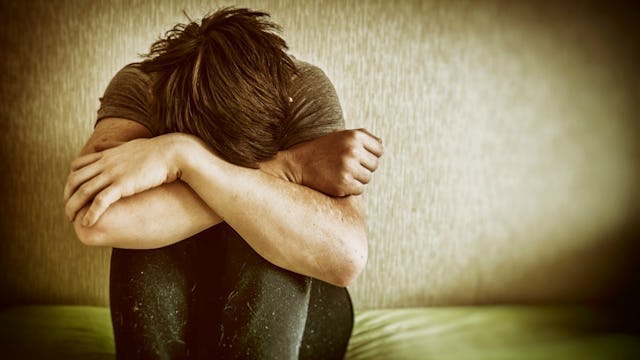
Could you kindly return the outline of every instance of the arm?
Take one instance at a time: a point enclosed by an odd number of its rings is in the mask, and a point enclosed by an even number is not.
[[[340,286],[345,286],[353,280],[364,267],[367,257],[367,241],[364,226],[363,210],[360,196],[333,198],[298,184],[287,182],[259,171],[235,166],[220,159],[198,139],[193,137],[183,137],[182,141],[176,142],[175,161],[184,181],[226,222],[231,226],[263,257],[274,264],[292,271],[324,280]]]
[[[85,206],[79,210],[73,223],[79,240],[90,246],[105,246],[138,249],[158,248],[180,241],[222,221],[218,215],[188,186],[182,180],[156,187],[135,195],[123,198],[111,205],[95,225],[90,227],[81,226],[89,206]],[[351,138],[355,131],[347,131],[330,134],[313,141],[302,143],[289,150],[279,152],[276,158],[261,164],[261,171],[285,180],[306,186],[332,196],[342,196],[361,193],[364,186],[370,179],[377,166],[377,157],[365,151]],[[81,152],[81,156],[104,150],[137,138],[147,138],[151,136],[147,128],[134,121],[117,118],[108,118],[100,121]],[[86,186],[72,185],[82,182],[73,170],[65,189],[65,203],[74,191],[80,196],[89,191]],[[362,162],[366,168],[362,168],[358,161]],[[68,204],[67,209],[73,204]]]
[[[66,205],[68,210],[86,202],[95,194],[96,179],[114,176],[105,182],[107,189],[98,193],[90,211],[84,210],[76,217],[75,224],[79,237],[93,245],[142,248],[163,246],[182,239],[220,221],[216,207],[223,203],[224,218],[264,257],[279,266],[337,284],[345,285],[357,275],[366,261],[366,240],[361,206],[357,197],[335,199],[298,185],[288,183],[259,171],[235,167],[219,159],[207,150],[194,151],[193,139],[189,142],[174,140],[187,135],[171,134],[152,139],[128,143],[102,153],[82,157],[76,160],[65,194],[73,193]],[[288,160],[305,157],[308,153],[323,154],[341,153],[350,156],[368,151],[339,151],[341,143],[346,150],[364,146],[357,139],[374,147],[379,143],[362,131],[344,131],[319,138],[325,151],[309,151],[317,148],[310,142],[290,151],[301,156],[290,156]],[[173,181],[182,170],[164,160],[186,152],[193,155],[180,158],[199,159],[197,169],[208,172],[203,176],[192,176],[193,181],[202,193],[195,194],[189,187],[178,181]],[[261,199],[272,199],[255,204],[256,196],[245,194],[250,201],[229,201],[213,195],[222,191],[236,189],[241,182]],[[92,216],[103,211],[112,201],[116,203],[95,226],[87,227],[79,223],[87,211]],[[207,182],[218,179],[211,176],[223,170],[236,175],[226,178],[227,188],[218,188]],[[351,183],[360,183],[354,180],[363,169],[358,162],[354,169]],[[342,169],[344,164],[354,164],[354,158],[346,156],[336,169]],[[331,171],[343,179],[350,171]],[[153,180],[136,178],[136,172],[145,176],[151,176]],[[194,175],[194,165],[190,163],[190,171],[184,173]],[[291,219],[283,218],[283,213],[294,214]],[[261,214],[259,221],[252,225],[256,214]],[[156,166],[163,163],[164,169],[158,172]],[[255,178],[258,182],[248,182],[246,178]],[[94,177],[85,180],[84,173]],[[152,174],[162,174],[154,180]],[[167,179],[174,182],[162,185]],[[314,166],[319,163],[306,161]]]
[[[180,181],[175,181],[120,200],[113,204],[93,227],[82,226],[82,221],[89,207],[85,206],[79,211],[74,221],[74,227],[79,240],[90,246],[104,246],[140,249],[161,247],[180,241],[220,222],[220,218],[197,196],[189,186]],[[86,155],[105,150],[137,138],[147,138],[152,136],[147,128],[131,120],[116,118],[107,118],[98,122],[92,135],[79,155]],[[69,186],[75,180],[70,176],[65,191],[65,201],[69,198],[71,191],[84,192],[86,188]]]

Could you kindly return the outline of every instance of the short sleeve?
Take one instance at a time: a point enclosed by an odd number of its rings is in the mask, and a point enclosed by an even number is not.
[[[295,60],[298,71],[297,76],[293,79],[291,95],[292,100],[286,122],[282,148],[286,149],[299,143],[312,140],[332,132],[344,129],[345,125],[341,106],[335,88],[324,72],[318,67],[299,60]]]
[[[106,89],[104,94],[100,99],[100,105],[97,115],[97,122],[103,118],[114,117],[124,118],[135,121],[148,128],[153,135],[158,135],[160,130],[160,126],[152,121],[150,114],[150,108],[152,99],[151,90],[152,83],[149,76],[140,70],[137,63],[133,63],[126,66],[118,72],[110,82]]]

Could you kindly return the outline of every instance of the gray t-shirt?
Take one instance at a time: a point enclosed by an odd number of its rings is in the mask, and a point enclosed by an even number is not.
[[[318,67],[302,61],[293,59],[299,73],[294,78],[292,84],[292,101],[284,127],[285,131],[283,149],[288,148],[296,144],[314,139],[334,131],[344,129],[344,121],[341,107],[334,87],[323,71]],[[111,81],[100,99],[101,104],[98,113],[98,121],[104,118],[113,117],[123,118],[135,121],[148,128],[153,136],[162,135],[164,127],[154,117],[150,116],[152,80],[150,76],[139,69],[139,63],[132,63],[120,70]]]

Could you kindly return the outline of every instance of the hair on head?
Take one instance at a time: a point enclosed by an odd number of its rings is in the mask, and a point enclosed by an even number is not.
[[[288,104],[289,89],[293,75],[296,71],[293,61],[287,54],[287,43],[278,35],[280,27],[269,20],[269,14],[242,8],[224,8],[204,17],[200,23],[189,19],[189,23],[176,25],[152,45],[149,53],[141,64],[141,70],[154,75],[152,116],[157,116],[167,132],[181,132],[193,134],[199,137],[226,160],[238,165],[257,168],[259,162],[273,157],[279,151]]]

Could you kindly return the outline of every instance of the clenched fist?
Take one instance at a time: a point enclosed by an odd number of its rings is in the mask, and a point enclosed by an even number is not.
[[[377,169],[379,158],[384,152],[381,140],[364,129],[356,129],[335,132],[305,143],[299,144],[288,150],[296,167],[293,172],[294,181],[298,183],[332,196],[339,196],[358,195],[362,193],[365,185],[371,180],[373,172]]]

